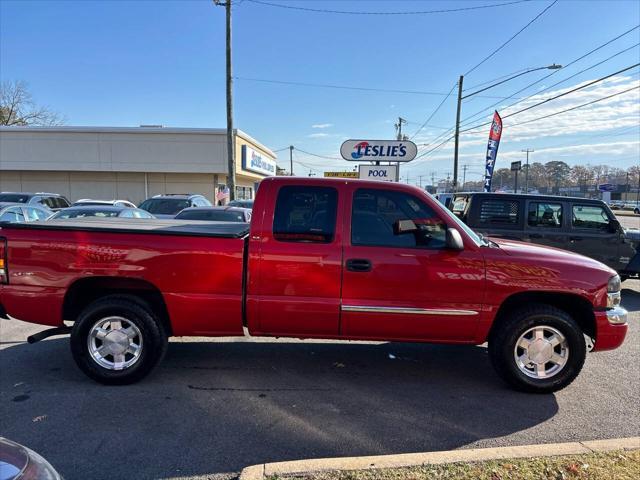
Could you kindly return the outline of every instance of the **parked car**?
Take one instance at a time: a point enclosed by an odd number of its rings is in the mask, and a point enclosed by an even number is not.
[[[37,453],[23,445],[0,436],[0,480],[62,480],[61,476],[53,467],[50,463]]]
[[[55,221],[1,225],[0,235],[0,316],[53,327],[28,337],[29,344],[52,335],[71,333],[71,351],[79,368],[92,379],[110,385],[136,382],[150,373],[166,353],[169,336],[238,336],[245,331],[252,336],[445,343],[479,345],[488,342],[489,357],[498,374],[517,389],[533,392],[554,392],[570,384],[582,369],[587,351],[585,335],[592,339],[595,352],[620,347],[627,332],[627,311],[621,307],[620,278],[613,269],[592,259],[561,250],[509,240],[485,241],[422,189],[399,183],[271,176],[262,182],[255,201],[253,223],[158,221],[131,223],[102,221]]]
[[[224,222],[250,222],[251,218],[251,209],[235,207],[215,207],[193,207],[187,208],[179,212],[175,217],[176,219],[187,220],[223,221]]]
[[[490,237],[519,240],[564,249],[590,257],[603,263],[614,269],[623,277],[636,276],[640,275],[640,243],[625,232],[606,203],[600,200],[557,196],[483,193],[467,193],[455,195],[451,209],[460,219],[477,232]]]
[[[234,200],[229,202],[227,206],[246,208],[251,209],[253,208],[254,200],[252,199],[246,199],[244,200]]]
[[[67,198],[61,195],[53,193],[42,193],[6,192],[0,192],[0,202],[5,203],[20,203],[41,206],[49,209],[52,211],[56,211],[60,209],[69,207],[70,203]]]
[[[627,210],[632,211],[636,214],[640,214],[640,204],[637,202],[629,201],[631,202],[626,202],[622,204],[621,209],[623,210]]]
[[[93,217],[104,218],[128,218],[149,219],[156,218],[148,212],[138,208],[133,208],[118,206],[77,206],[61,210],[52,215],[48,220],[61,219],[72,219]]]
[[[137,208],[135,204],[126,200],[102,200],[84,199],[80,199],[72,204],[73,207],[78,206],[111,206],[133,208]]]
[[[139,207],[140,208],[147,211],[152,214],[157,218],[173,218],[177,213],[186,208],[195,207],[205,207],[212,206],[211,202],[201,195],[195,194],[166,194],[164,195],[157,195],[144,201]]]
[[[52,211],[36,205],[28,205],[17,203],[0,203],[0,222],[9,222],[13,223],[24,222],[28,222],[41,220],[45,220],[52,215]]]
[[[625,203],[619,200],[614,200],[609,203],[609,208],[610,206],[611,210],[617,210],[621,208],[624,204]]]

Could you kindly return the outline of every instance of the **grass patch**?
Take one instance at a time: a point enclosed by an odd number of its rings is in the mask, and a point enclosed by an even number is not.
[[[270,480],[282,479],[321,480],[427,480],[453,479],[460,480],[628,480],[640,480],[640,450],[632,450],[590,454],[531,458],[478,462],[459,463],[392,469],[366,470],[339,472],[324,472],[305,475],[297,475],[281,477],[273,476]]]

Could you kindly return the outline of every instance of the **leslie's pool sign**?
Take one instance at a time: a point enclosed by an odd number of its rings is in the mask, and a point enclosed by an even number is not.
[[[341,146],[340,151],[341,155],[345,160],[362,162],[367,161],[402,162],[408,162],[414,159],[417,154],[417,147],[412,141],[384,140],[347,140]]]

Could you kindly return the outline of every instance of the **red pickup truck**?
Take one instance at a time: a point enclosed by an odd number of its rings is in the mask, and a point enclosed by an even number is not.
[[[139,224],[121,220],[63,220],[0,225],[0,316],[55,327],[28,338],[33,342],[54,334],[70,333],[72,354],[82,372],[105,384],[129,384],[146,376],[164,356],[169,336],[258,336],[464,344],[488,344],[489,358],[500,376],[517,389],[533,392],[551,392],[565,387],[580,373],[589,343],[596,351],[616,348],[623,342],[627,329],[627,313],[620,305],[620,280],[615,271],[596,261],[564,251],[513,241],[484,239],[473,232],[428,194],[408,185],[352,180],[280,177],[263,180],[255,201],[251,225],[151,219]]]

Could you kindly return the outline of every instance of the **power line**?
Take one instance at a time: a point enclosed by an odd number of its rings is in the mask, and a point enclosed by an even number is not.
[[[635,86],[630,88],[605,97],[601,97],[592,101],[560,111],[549,114],[529,120],[509,125],[509,127],[512,127],[534,122],[584,107],[596,103],[615,97],[636,89],[640,88],[640,86]],[[453,139],[453,134],[445,140],[429,150],[421,153],[416,158],[424,157],[441,148]],[[460,131],[463,132],[474,130],[489,125],[490,123],[485,123]],[[522,112],[517,112],[504,117],[503,120],[509,117]]]
[[[240,80],[257,82],[275,84],[301,86],[306,87],[325,88],[375,92],[394,93],[422,95],[441,96],[447,97],[449,94],[441,92],[436,92],[413,90],[385,89],[379,88],[326,84],[289,81],[235,76],[234,80]],[[485,98],[500,99],[504,100],[504,97],[483,95],[478,95],[478,97]]]
[[[456,82],[452,87],[451,89],[441,102],[435,109],[427,119],[417,130],[409,139],[413,139],[428,123],[436,114],[452,93],[458,84]]]
[[[516,33],[491,53],[472,68],[465,73],[464,72],[464,76],[468,75],[492,57],[512,41],[532,24],[545,13],[556,4],[558,0],[554,0],[551,4],[546,7],[535,17],[530,21]]]
[[[420,11],[392,11],[388,12],[382,11],[351,11],[324,9],[305,7],[275,3],[263,0],[244,0],[249,2],[261,5],[286,9],[318,13],[331,14],[354,15],[422,15],[432,14],[449,13],[464,11],[485,9],[506,6],[527,2],[532,0],[516,0],[509,2],[458,8]]]
[[[510,114],[502,116],[503,120],[549,102],[550,101],[560,98],[598,83],[607,79],[636,67],[640,65],[640,62],[613,73],[587,83],[580,86],[544,100],[525,108]],[[477,129],[491,124],[493,122],[489,121],[460,131],[461,133]]]
[[[597,99],[580,105],[576,106],[560,111],[549,114],[533,119],[509,125],[509,127],[512,127],[525,124],[544,119],[564,113],[574,110],[596,103],[618,96],[636,89],[640,89],[640,86],[635,86],[628,89],[603,97]]]
[[[333,157],[317,154],[303,150],[297,147],[296,146],[296,150],[305,154],[320,158],[334,160],[342,160],[341,158]]]
[[[637,25],[626,31],[573,60],[564,66],[562,70],[564,71],[569,67],[619,39],[627,35],[640,27],[640,25]],[[511,99],[516,98],[515,96],[524,91],[534,86],[548,78],[560,72],[560,70],[555,70],[550,73],[520,89],[504,99]],[[497,102],[472,114],[463,119],[461,124],[470,123],[470,120],[485,112],[493,110],[493,109],[502,102]],[[516,104],[524,101],[541,92],[537,92],[521,99],[520,99],[507,107],[508,108]]]

